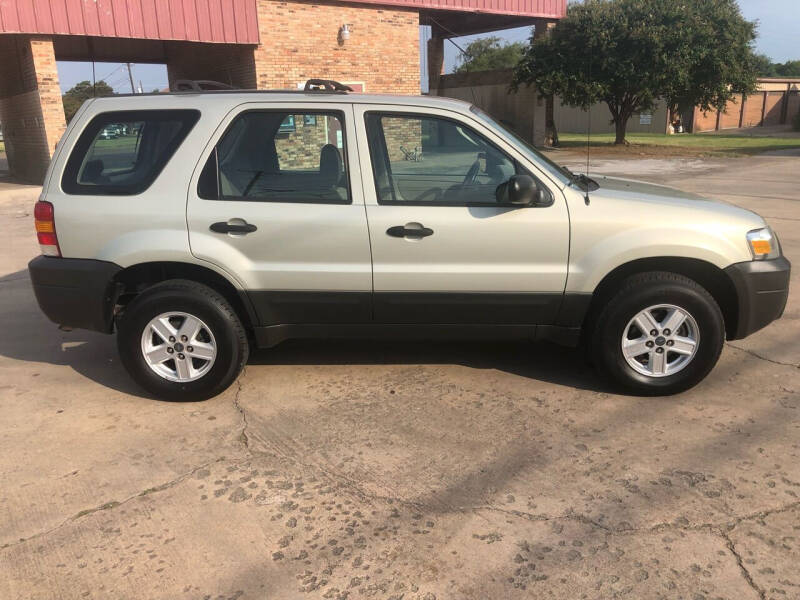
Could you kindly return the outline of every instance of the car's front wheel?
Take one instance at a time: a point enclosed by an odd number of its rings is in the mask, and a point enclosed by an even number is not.
[[[123,365],[138,384],[157,398],[175,401],[194,401],[207,399],[224,391],[236,378],[247,360],[249,348],[245,332],[237,315],[228,302],[219,293],[204,285],[186,280],[171,280],[150,287],[136,297],[126,308],[118,323],[118,347]]]
[[[724,319],[718,305],[708,291],[694,281],[681,275],[667,272],[652,272],[632,276],[625,281],[618,292],[608,300],[591,326],[590,349],[592,360],[601,372],[630,392],[641,395],[666,395],[681,392],[694,386],[712,370],[719,358],[725,339]]]

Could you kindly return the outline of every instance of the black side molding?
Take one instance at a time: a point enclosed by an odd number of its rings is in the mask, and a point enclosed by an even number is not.
[[[328,324],[283,324],[255,328],[254,332],[257,345],[262,348],[273,347],[288,339],[359,339],[378,340],[459,341],[544,340],[571,347],[578,346],[581,329],[551,326],[496,324],[412,324],[404,323],[394,324],[372,323]]]

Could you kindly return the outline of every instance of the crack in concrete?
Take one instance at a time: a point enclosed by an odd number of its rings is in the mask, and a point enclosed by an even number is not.
[[[757,594],[760,600],[766,600],[766,591],[755,582],[730,536],[730,531],[743,522],[755,519],[761,519],[800,507],[800,502],[795,502],[784,506],[743,516],[721,524],[703,524],[683,526],[672,523],[662,523],[646,528],[632,528],[618,529],[605,526],[583,514],[572,512],[559,516],[550,516],[543,514],[533,514],[522,511],[504,509],[489,505],[472,508],[476,511],[491,511],[535,522],[546,522],[564,520],[569,520],[600,529],[610,535],[632,535],[644,533],[657,533],[671,530],[704,532],[721,538],[736,562],[742,576],[751,589]]]
[[[533,514],[523,511],[505,509],[491,505],[483,505],[460,510],[469,511],[491,511],[536,522],[544,522],[562,520],[568,520],[591,526],[613,535],[628,535],[646,533],[659,533],[667,531],[686,531],[705,532],[719,535],[723,537],[743,522],[765,518],[777,514],[800,508],[800,501],[771,509],[760,511],[736,517],[730,520],[714,523],[705,523],[682,525],[672,522],[665,522],[646,527],[632,528],[634,527],[616,528],[605,525],[583,514],[570,510],[562,515]]]
[[[769,362],[773,364],[795,368],[800,370],[800,364],[797,364],[779,361],[766,357],[752,350],[747,349],[733,344],[729,342],[726,342],[726,345],[733,348],[744,352],[754,357],[764,361]]]
[[[756,584],[747,568],[746,567],[741,556],[736,549],[734,544],[727,532],[720,532],[719,535],[725,540],[727,548],[734,557],[741,573],[747,583],[758,595],[761,600],[766,600],[766,592],[761,587]]]
[[[731,530],[743,522],[751,520],[762,519],[769,517],[776,514],[780,514],[792,510],[800,508],[800,501],[796,501],[783,506],[762,511],[759,511],[735,518],[734,521],[727,523]]]
[[[243,388],[242,380],[245,376],[246,366],[245,366],[236,382],[237,389],[233,399],[234,408],[237,410],[241,417],[241,428],[238,436],[238,439],[242,444],[245,450],[252,455],[257,453],[251,449],[249,437],[247,431],[249,425],[246,412],[238,400]]]
[[[75,514],[67,518],[57,525],[49,529],[32,535],[26,538],[21,538],[17,541],[4,544],[0,546],[0,550],[4,550],[37,539],[50,535],[63,527],[80,519],[95,513],[116,508],[136,499],[169,489],[184,481],[200,470],[218,462],[226,460],[224,456],[197,466],[173,479],[159,485],[147,488],[128,497],[120,501],[112,500],[91,508],[82,510]]]
[[[486,511],[499,513],[524,519],[533,522],[547,522],[563,520],[567,520],[576,522],[596,528],[612,534],[625,533],[630,530],[616,530],[606,526],[596,521],[581,513],[570,511],[562,515],[554,516],[543,514],[534,514],[523,511],[515,510],[510,510],[490,505],[484,505],[471,508],[466,510],[474,512]]]

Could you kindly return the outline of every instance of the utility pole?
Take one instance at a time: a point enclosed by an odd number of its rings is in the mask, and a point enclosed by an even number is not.
[[[131,93],[136,93],[136,92],[132,75],[131,64],[129,61],[128,63],[126,63],[131,89]]]

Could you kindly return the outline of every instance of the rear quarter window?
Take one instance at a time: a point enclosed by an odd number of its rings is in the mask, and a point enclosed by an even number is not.
[[[81,134],[68,160],[62,179],[62,188],[65,193],[77,195],[134,195],[145,191],[155,180],[201,116],[197,110],[143,110],[139,111],[117,111],[102,113],[94,117]]]

